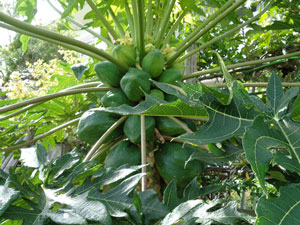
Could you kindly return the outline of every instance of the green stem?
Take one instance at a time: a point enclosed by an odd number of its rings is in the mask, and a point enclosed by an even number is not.
[[[172,116],[169,116],[167,117],[173,121],[187,132],[187,133],[192,134],[193,134],[193,131],[191,130],[181,121]]]
[[[91,8],[93,10],[97,17],[106,28],[110,34],[111,34],[115,41],[119,38],[119,37],[115,31],[112,27],[108,22],[106,19],[98,9],[94,2],[92,1],[94,0],[86,0],[86,1]]]
[[[121,36],[122,37],[124,37],[125,33],[118,19],[111,8],[110,6],[108,9],[108,11],[114,22],[117,28],[118,29]]]
[[[122,116],[119,120],[114,123],[101,137],[94,145],[90,150],[84,159],[83,162],[85,162],[89,161],[94,154],[103,143],[110,134],[117,128],[126,120],[128,116]]]
[[[128,67],[124,65],[117,60],[109,54],[104,51],[92,46],[85,43],[72,38],[67,37],[50,31],[37,27],[13,18],[4,14],[4,13],[0,12],[0,21],[2,21],[14,27],[14,28],[18,28],[23,33],[32,36],[36,35],[36,37],[40,38],[47,41],[51,40],[63,46],[63,44],[67,47],[72,49],[76,49],[84,54],[89,54],[89,53],[93,55],[92,57],[98,55],[98,60],[101,56],[101,59],[104,58],[110,61],[119,67],[124,71],[128,71]]]
[[[228,15],[232,12],[238,7],[246,1],[247,0],[238,0],[238,1],[226,10],[220,15],[216,18],[210,23],[196,35],[189,40],[186,44],[177,50],[173,57],[171,57],[167,63],[167,65],[172,65],[173,62],[183,53],[194,43],[202,36]]]
[[[243,67],[260,64],[268,62],[274,61],[291,57],[298,56],[300,55],[300,51],[296,51],[298,52],[295,52],[284,55],[272,57],[260,60],[256,60],[240,63],[229,65],[225,67],[228,69],[233,69]],[[220,71],[220,67],[216,67],[216,68],[206,70],[184,75],[183,79],[185,80],[191,78],[213,73],[218,72]]]
[[[162,40],[163,38],[168,25],[170,17],[170,15],[174,6],[176,0],[171,0],[169,1],[168,2],[168,6],[167,4],[166,8],[164,12],[164,15],[160,26],[159,29],[157,37],[155,43],[156,48],[160,48],[162,43]]]
[[[0,117],[0,121],[2,121],[10,118],[20,114],[31,109],[36,107],[45,102],[38,102],[40,103],[31,104],[19,110],[7,115]],[[82,88],[94,87],[102,83],[100,82],[92,82],[90,83],[77,85],[66,89],[64,89],[64,91],[71,90],[75,89]]]
[[[137,0],[137,14],[138,18],[137,23],[139,29],[138,30],[139,39],[138,37],[139,42],[138,45],[139,52],[139,56],[140,62],[141,62],[145,54],[144,34],[144,6],[143,1],[145,0]]]
[[[0,152],[6,152],[11,151],[25,147],[30,145],[41,139],[54,133],[68,126],[72,125],[76,123],[81,119],[79,118],[77,118],[54,128],[45,133],[42,134],[34,138],[33,139],[21,144],[14,146],[3,149],[0,149]]]
[[[163,42],[162,49],[166,48],[165,47],[169,42],[173,34],[179,25],[180,25],[181,21],[184,17],[188,11],[186,8],[177,19],[169,31],[166,37]]]
[[[148,0],[147,12],[146,23],[146,27],[145,32],[146,36],[149,35],[147,36],[151,36],[151,34],[153,27],[153,19],[152,4],[152,0]]]
[[[175,61],[178,62],[178,63],[183,61],[187,58],[195,54],[201,50],[228,36],[229,36],[244,27],[251,23],[257,19],[262,15],[269,9],[272,4],[273,3],[269,3],[264,9],[263,11],[262,11],[258,14],[244,23],[225,33],[203,44],[197,48],[194,49],[189,52]]]
[[[268,83],[266,82],[259,82],[255,83],[243,83],[243,86],[246,87],[267,87],[268,85]],[[300,82],[282,82],[282,86],[285,87],[300,87]],[[207,86],[225,87],[227,87],[227,84],[225,83],[216,83],[218,84],[213,84]]]
[[[124,4],[125,8],[126,15],[129,26],[130,32],[134,42],[134,45],[137,46],[137,44],[135,34],[135,30],[132,14],[131,14],[129,6],[127,0],[126,0]]]
[[[103,91],[107,91],[112,89],[110,88],[106,88],[98,87],[100,88],[95,87],[97,88],[84,88],[71,90],[63,91],[51,94],[46,95],[44,96],[38,97],[11,105],[5,106],[0,108],[0,114],[3,113],[20,108],[28,105],[42,102],[50,100],[56,98],[71,95],[82,93],[96,92]]]
[[[62,42],[39,35],[35,33],[30,32],[26,30],[15,27],[2,23],[0,23],[0,27],[14,31],[18,33],[20,33],[36,38],[46,41],[53,44],[59,45],[66,48],[79,52],[94,58],[99,60],[101,61],[105,59],[99,55],[85,49],[83,49],[74,45],[67,44],[63,42]]]
[[[91,157],[91,160],[94,160],[103,154],[107,151],[112,147],[115,145],[116,145],[123,140],[124,140],[124,136],[123,138],[117,140],[106,144],[104,144],[99,148],[97,150]]]
[[[205,28],[207,24],[208,24],[216,18],[232,4],[236,1],[234,0],[230,0],[227,2],[220,8],[202,23],[195,29],[193,30],[191,34],[190,34],[177,46],[177,50],[181,48],[195,36],[196,36],[198,32],[199,32],[204,28]]]
[[[145,116],[143,115],[140,116],[141,120],[141,165],[145,165],[147,164],[147,158],[146,141],[146,135]],[[141,190],[142,192],[146,190],[147,188],[147,175],[146,177],[147,170],[146,166],[145,166],[143,167],[142,168],[142,173],[146,173],[145,174],[142,178],[141,183]]]
[[[131,0],[131,2],[133,18],[134,29],[135,39],[136,46],[139,52],[140,52],[140,48],[139,50],[140,44],[140,39],[139,30],[140,28],[138,24],[138,13],[137,9],[136,0]]]
[[[66,20],[67,20],[77,26],[81,29],[83,28],[86,28],[84,29],[84,30],[92,35],[97,38],[101,40],[107,44],[108,46],[113,47],[114,47],[113,43],[112,42],[101,35],[88,28],[87,28],[83,25],[77,21],[68,16],[67,15]],[[56,8],[51,2],[50,0],[47,0],[48,4],[59,14],[62,15],[63,13]]]

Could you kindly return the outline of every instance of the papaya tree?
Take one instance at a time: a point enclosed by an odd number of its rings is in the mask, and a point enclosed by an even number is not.
[[[247,61],[243,61],[242,53],[230,59],[216,47],[235,35],[239,36],[245,28],[258,28],[257,21],[267,17],[272,10],[281,8],[285,1],[264,1],[254,2],[243,0],[212,1],[162,0],[103,1],[93,0],[58,0],[64,11],[60,12],[50,0],[49,4],[66,20],[67,27],[73,24],[95,36],[98,42],[104,42],[108,48],[104,50],[95,46],[30,24],[34,16],[36,0],[17,1],[18,13],[27,19],[22,21],[0,12],[0,26],[10,30],[73,50],[89,57],[89,64],[66,66],[66,72],[72,70],[74,77],[57,76],[65,88],[52,88],[48,94],[40,97],[17,100],[2,100],[0,123],[2,145],[0,151],[18,155],[24,163],[6,173],[0,169],[0,224],[218,224],[298,224],[299,206],[300,139],[299,126],[299,83],[282,82],[276,73],[267,71],[268,83],[244,83],[233,78],[229,71],[256,65],[266,67],[290,59],[299,59],[300,51],[294,50],[285,54]],[[259,188],[260,196],[254,210],[246,210],[230,197],[236,186],[229,175],[217,173],[213,179],[209,172],[213,167],[227,171],[245,170],[240,177]],[[50,137],[49,142],[55,143],[55,133],[76,129],[76,144],[71,152],[49,162],[47,158],[48,143],[39,141]],[[187,73],[185,60],[203,50],[217,64],[211,68]],[[299,26],[299,6],[293,1],[296,13],[285,16],[274,22],[296,33]],[[224,82],[214,87],[197,81],[200,76],[221,72]],[[73,15],[85,7],[90,10],[84,15],[90,22],[86,24],[76,21]],[[28,141],[19,141],[29,129],[35,136]],[[100,33],[90,29],[101,27]],[[46,123],[51,129],[42,129]],[[69,98],[63,102],[59,101],[63,97]],[[192,82],[187,82],[191,78],[197,78]],[[265,31],[262,26],[257,32]],[[254,14],[252,8],[258,8]],[[58,114],[50,116],[49,112]]]

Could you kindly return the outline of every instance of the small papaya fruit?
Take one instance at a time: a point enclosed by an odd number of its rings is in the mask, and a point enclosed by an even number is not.
[[[178,85],[176,81],[181,81],[183,77],[182,73],[178,70],[173,68],[169,69],[168,69],[164,71],[161,75],[158,80],[159,82],[166,83],[174,85]]]
[[[127,98],[127,97],[123,92],[121,89],[114,89],[105,93],[103,97],[101,98],[101,102],[104,107],[117,107],[123,104],[130,105],[130,106],[134,106],[135,103]]]
[[[86,142],[90,144],[94,144],[106,131],[108,129],[118,120],[118,117],[113,114],[108,113],[108,112],[89,110],[82,115],[79,121],[79,123],[77,129],[78,138],[81,140]],[[106,142],[117,138],[122,135],[122,129],[116,129],[107,137]]]
[[[164,65],[164,57],[162,53],[158,49],[154,49],[145,56],[142,61],[142,67],[144,71],[148,72],[151,76],[153,78],[157,78],[162,72]]]
[[[131,67],[135,65],[136,63],[136,51],[133,45],[117,45],[117,46],[113,48],[112,53],[113,57],[116,58],[116,59],[129,67]]]
[[[144,71],[139,70],[135,68],[131,68],[122,78],[120,82],[121,88],[122,90],[128,98],[132,101],[139,101],[144,95],[143,90],[147,93],[151,92],[150,91],[151,85],[150,77],[151,78],[150,74]]]
[[[141,123],[140,116],[136,115],[132,115],[128,117],[128,118],[125,122],[123,127],[123,131],[124,133],[131,142],[137,144],[141,143]],[[153,139],[155,124],[155,120],[153,117],[147,116],[145,118],[146,139],[146,141],[150,141]]]
[[[138,147],[134,144],[133,144],[128,140],[124,140],[117,145],[115,146],[111,149],[106,157],[105,162],[105,167],[109,167],[116,168],[120,167],[121,165],[128,164],[129,166],[140,165],[141,161],[141,153]]]
[[[107,85],[111,87],[119,87],[120,85],[120,81],[122,77],[123,74],[121,70],[114,64],[108,61],[102,61],[104,62],[97,63],[94,68],[95,71],[100,81]]]
[[[149,94],[152,96],[162,100],[164,100],[164,93],[160,90],[156,89],[152,89]]]

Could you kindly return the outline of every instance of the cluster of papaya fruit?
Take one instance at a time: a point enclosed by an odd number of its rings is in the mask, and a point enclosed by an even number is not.
[[[104,85],[115,88],[104,94],[101,98],[101,103],[103,107],[117,107],[123,104],[134,106],[143,100],[145,92],[157,98],[168,101],[175,100],[161,91],[152,87],[151,79],[164,83],[175,85],[182,80],[182,72],[175,68],[171,68],[165,69],[165,60],[168,55],[164,55],[160,50],[156,49],[149,51],[143,59],[140,67],[136,62],[136,51],[133,45],[118,45],[113,49],[112,54],[116,59],[129,67],[129,70],[125,73],[120,70],[116,65],[108,61],[104,61],[96,64],[94,68],[99,79]],[[155,164],[161,177],[168,182],[173,178],[177,179],[177,183],[186,183],[199,174],[203,169],[203,165],[198,162],[193,161],[185,167],[185,162],[194,150],[183,148],[182,144],[176,143],[160,143],[155,154]],[[111,149],[105,159],[105,166],[116,168],[124,164],[133,165],[139,165],[141,162],[141,155],[139,147],[141,140],[140,115],[130,115],[122,126],[124,128],[119,128],[113,131],[106,140],[106,142],[112,141],[120,137],[125,135],[126,139],[120,142]],[[95,143],[121,116],[107,112],[94,110],[88,110],[81,118],[77,129],[79,138],[84,141],[91,144]],[[145,116],[146,141],[153,144],[155,139],[155,128],[161,135],[174,137],[186,133],[184,129],[168,117],[157,117]],[[180,121],[192,130],[196,130],[195,124],[189,119]]]

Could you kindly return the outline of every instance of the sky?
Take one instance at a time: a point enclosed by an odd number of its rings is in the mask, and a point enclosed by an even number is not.
[[[33,20],[33,24],[41,24],[46,25],[59,18],[59,14],[52,9],[49,5],[46,0],[38,0],[38,10],[34,22]],[[15,35],[15,33],[7,30],[5,29],[0,28],[0,42],[2,46],[10,43],[10,42]],[[0,0],[4,2],[8,2],[11,0]]]

